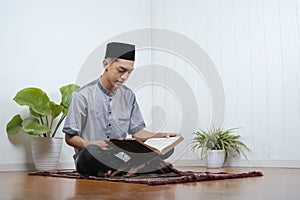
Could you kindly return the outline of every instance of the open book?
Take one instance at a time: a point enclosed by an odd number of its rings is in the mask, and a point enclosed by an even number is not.
[[[179,143],[183,140],[183,136],[175,136],[177,137],[163,138],[151,138],[143,142],[143,141],[137,138],[114,139],[110,139],[109,142],[110,147],[114,148],[118,148],[122,150],[127,152],[138,153],[144,153],[155,152],[162,155],[166,153],[176,146]]]

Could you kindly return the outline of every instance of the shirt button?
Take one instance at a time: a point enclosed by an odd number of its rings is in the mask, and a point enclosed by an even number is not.
[[[111,126],[111,124],[108,124],[108,126]]]
[[[111,114],[111,111],[108,113]]]
[[[107,136],[107,140],[108,139],[111,137]]]

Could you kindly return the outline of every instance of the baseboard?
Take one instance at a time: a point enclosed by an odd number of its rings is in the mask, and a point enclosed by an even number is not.
[[[245,160],[239,160],[233,162],[229,164],[225,164],[225,166],[240,167],[269,167],[288,168],[300,168],[300,160],[250,160],[249,162]],[[24,164],[17,163],[19,164],[0,164],[0,171],[31,171],[35,170],[34,163]],[[202,167],[206,166],[204,160],[196,159],[180,159],[182,160],[177,160],[173,162],[174,167],[175,166],[198,166]],[[73,162],[66,162],[64,163],[59,163],[57,167],[57,169],[75,169],[75,166]]]
[[[229,163],[225,163],[225,166],[240,167],[269,167],[288,168],[300,168],[300,160],[248,160],[250,161],[244,160],[236,160],[233,162]],[[175,166],[200,166],[202,167],[206,165],[204,160],[197,159],[185,160],[181,159],[183,160],[177,160],[172,164]]]
[[[34,164],[33,163],[23,164],[18,163],[16,164],[0,164],[0,171],[31,171],[35,170]],[[57,169],[75,169],[75,167],[74,162],[67,162],[65,163],[59,163],[57,167]]]
[[[29,164],[23,163],[19,163],[15,164],[1,164],[0,167],[0,171],[30,171],[34,169],[34,165],[33,163]]]

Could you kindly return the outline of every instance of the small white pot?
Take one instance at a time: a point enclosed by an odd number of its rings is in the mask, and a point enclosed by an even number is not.
[[[207,168],[219,168],[223,167],[225,156],[225,151],[223,150],[210,150],[206,156]]]
[[[63,138],[59,137],[34,137],[32,141],[31,142],[31,147],[34,164],[36,169],[39,170],[55,170],[59,161],[60,156],[62,147],[62,144]]]

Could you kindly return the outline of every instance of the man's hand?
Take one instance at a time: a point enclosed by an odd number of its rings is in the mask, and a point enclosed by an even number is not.
[[[93,142],[95,144],[99,146],[104,150],[109,150],[109,147],[107,141],[99,140],[101,141],[97,141]]]
[[[150,138],[167,138],[171,137],[180,136],[180,133],[173,132],[159,133],[154,133],[144,130],[140,130],[140,131],[134,134],[133,136],[134,138],[138,138],[144,141]]]
[[[180,136],[180,133],[170,132],[168,133],[158,133],[156,134],[161,134],[161,137],[166,138],[174,137],[179,136]]]
[[[99,146],[104,150],[109,150],[109,145],[108,147],[107,141],[103,140],[95,141],[88,141],[83,139],[77,135],[72,135],[66,134],[65,139],[67,144],[75,148],[80,150],[87,146],[91,144],[94,144]]]

